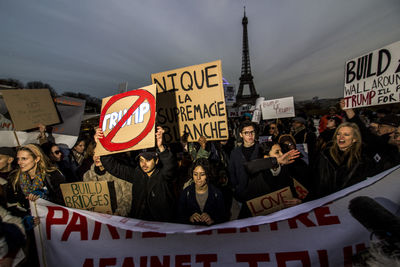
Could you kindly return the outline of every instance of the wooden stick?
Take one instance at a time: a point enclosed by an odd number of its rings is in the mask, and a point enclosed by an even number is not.
[[[14,135],[17,142],[18,147],[20,147],[21,146],[17,135],[15,130],[13,130]]]
[[[40,224],[38,226],[40,241],[41,249],[42,253],[41,257],[42,255],[42,260],[44,267],[48,267],[47,266],[45,255],[45,250],[44,248],[42,236]],[[36,213],[35,215],[39,217],[38,214],[37,208],[36,201],[32,202],[34,203],[35,213]],[[40,221],[40,218],[39,219]]]

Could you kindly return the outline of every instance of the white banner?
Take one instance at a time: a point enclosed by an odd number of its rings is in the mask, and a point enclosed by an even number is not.
[[[391,211],[398,210],[400,199],[399,191],[400,183],[400,169],[394,168],[377,176],[324,198],[309,202],[268,215],[233,221],[210,227],[204,227],[156,222],[149,222],[67,208],[40,199],[31,210],[36,211],[41,219],[41,225],[35,228],[35,232],[39,257],[43,266],[83,266],[87,267],[96,266],[266,266],[342,266],[349,265],[353,254],[367,246],[369,242],[369,232],[360,225],[348,212],[349,201],[357,196],[365,195],[376,199]]]
[[[345,71],[344,97],[347,108],[351,108],[387,104],[396,103],[400,102],[400,41],[399,41],[346,62]]]
[[[262,112],[262,116],[264,120],[280,118],[294,117],[295,115],[294,98],[292,97],[285,97],[287,98],[283,98],[263,101],[261,105]]]

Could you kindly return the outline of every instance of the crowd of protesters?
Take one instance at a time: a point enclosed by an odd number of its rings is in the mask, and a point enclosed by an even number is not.
[[[229,120],[229,140],[211,141],[202,136],[195,142],[188,142],[188,135],[184,133],[179,143],[167,144],[163,142],[164,128],[156,127],[156,147],[148,149],[104,156],[94,156],[94,148],[104,134],[100,128],[89,138],[79,138],[71,149],[55,143],[46,132],[46,126],[39,125],[39,144],[29,144],[16,148],[0,147],[0,192],[1,208],[0,242],[8,249],[0,249],[2,266],[9,266],[19,249],[23,246],[30,266],[35,266],[34,254],[33,228],[41,222],[32,216],[29,209],[29,202],[42,198],[64,206],[60,184],[83,181],[113,181],[117,200],[114,215],[146,220],[204,225],[210,225],[253,216],[245,202],[289,186],[293,198],[284,200],[285,208],[334,193],[400,164],[400,117],[390,113],[372,117],[372,113],[362,112],[344,108],[344,102],[340,101],[337,108],[331,107],[328,114],[320,118],[320,124],[316,127],[312,119],[298,114],[296,118],[265,121],[256,124],[248,117]],[[295,189],[295,181],[304,186],[306,194]],[[234,209],[235,205],[239,209],[235,215]]]

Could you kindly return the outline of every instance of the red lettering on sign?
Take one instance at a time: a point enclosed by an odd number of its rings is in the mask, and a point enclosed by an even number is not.
[[[252,232],[259,232],[260,230],[259,231],[259,226],[255,225],[256,226],[252,226],[240,228],[240,231],[241,233],[245,233],[249,231]]]
[[[309,256],[308,251],[300,251],[298,252],[288,252],[276,253],[277,266],[280,267],[286,267],[286,262],[289,261],[301,261],[303,267],[310,267],[311,265],[311,261]]]
[[[223,234],[236,233],[236,228],[223,228],[221,229],[217,229],[217,233],[219,234]]]
[[[327,250],[319,250],[317,251],[320,264],[320,267],[329,267],[328,257]]]
[[[313,227],[318,226],[306,216],[310,215],[308,214],[310,213],[305,213],[301,214],[288,220],[289,225],[291,229],[295,229],[298,228],[297,222],[296,221],[298,220],[303,223],[306,227]]]
[[[269,254],[267,253],[263,254],[259,253],[261,254],[236,254],[236,262],[245,262],[249,263],[249,267],[258,267],[258,262],[266,262],[270,261]]]
[[[325,216],[331,214],[329,207],[325,206],[321,207],[319,207],[314,210],[315,215],[317,220],[318,225],[321,226],[327,225],[340,224],[340,221],[338,216]]]
[[[117,259],[115,258],[101,258],[99,262],[99,267],[115,266],[117,261]]]
[[[347,246],[343,248],[344,264],[345,267],[351,267],[353,266],[352,261],[353,255],[353,251],[352,246]],[[356,253],[358,253],[366,249],[366,248],[365,244],[361,243],[356,245]]]
[[[277,222],[273,222],[269,224],[271,232],[272,231],[277,231],[278,229],[278,223]]]
[[[184,264],[186,263],[190,263],[191,261],[191,256],[189,255],[176,255],[175,260],[175,266],[178,267],[187,267],[191,266],[190,264],[188,265]]]
[[[62,236],[61,241],[67,241],[67,240],[72,232],[80,232],[81,238],[81,240],[88,240],[88,230],[87,221],[86,217],[74,212],[73,213],[70,223],[67,226]],[[77,222],[79,218],[80,223],[78,224]]]
[[[95,221],[95,225],[93,233],[92,240],[99,240],[100,235],[101,231],[101,228],[103,224],[97,221]],[[106,224],[107,228],[108,228],[110,233],[112,237],[112,239],[120,239],[120,237],[116,228],[117,227],[112,226],[108,224]]]
[[[150,259],[150,266],[153,267],[169,267],[170,265],[170,256],[163,256],[163,262],[162,264],[157,256],[151,256]]]
[[[166,237],[166,234],[165,233],[151,232],[143,232],[142,234],[142,238],[153,238],[162,237]]]
[[[54,206],[48,206],[48,212],[46,218],[46,230],[47,240],[51,240],[51,226],[54,225],[63,225],[67,224],[69,216],[68,210],[62,207]],[[59,218],[54,218],[55,212],[56,211],[60,211],[62,212],[62,216]]]
[[[134,262],[133,257],[128,257],[126,258],[125,258],[123,262],[122,267],[134,267]]]
[[[129,230],[126,230],[126,234],[125,238],[128,239],[132,239],[133,235],[133,231]]]
[[[201,263],[202,262],[204,267],[211,267],[211,262],[217,262],[217,254],[199,254],[197,255],[196,256],[196,261],[197,263]]]
[[[82,267],[94,267],[94,260],[90,258],[88,258],[86,259],[85,260],[83,264]]]

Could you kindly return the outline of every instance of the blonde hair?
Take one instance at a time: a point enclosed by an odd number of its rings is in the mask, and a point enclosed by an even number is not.
[[[359,128],[356,123],[345,122],[340,124],[337,128],[335,132],[332,140],[333,144],[329,150],[331,156],[335,162],[339,165],[343,162],[348,154],[346,165],[348,169],[361,159],[361,155],[362,139],[361,134]],[[340,154],[340,150],[338,146],[337,139],[337,135],[339,130],[344,127],[348,127],[352,129],[353,137],[356,141],[352,144],[348,150],[344,151],[343,155]]]
[[[49,160],[45,154],[42,151],[40,147],[34,144],[27,144],[17,149],[17,153],[20,151],[25,151],[29,153],[33,158],[35,161],[38,157],[40,159],[39,160],[37,164],[37,171],[43,176],[50,172],[57,170],[57,168],[51,165]],[[21,169],[19,167],[15,175],[14,180],[12,184],[13,186],[14,191],[19,181],[19,178],[22,173]]]

